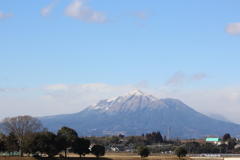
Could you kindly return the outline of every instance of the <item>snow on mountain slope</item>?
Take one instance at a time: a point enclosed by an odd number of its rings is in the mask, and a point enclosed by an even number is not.
[[[153,107],[157,106],[153,104],[162,103],[162,105],[164,105],[161,101],[161,100],[151,95],[145,94],[143,93],[139,90],[135,89],[124,96],[120,96],[118,97],[105,100],[102,100],[92,105],[87,108],[89,110],[98,110],[98,112],[105,112],[109,113],[118,112],[129,112],[137,110],[139,108],[149,107]]]

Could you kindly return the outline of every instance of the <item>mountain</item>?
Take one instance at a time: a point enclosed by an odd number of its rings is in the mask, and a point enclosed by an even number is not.
[[[80,112],[72,114],[61,115],[42,117],[39,118],[43,123],[50,131],[57,132],[57,130],[63,126],[66,126],[72,128],[78,132],[80,136],[87,136],[91,135],[100,136],[108,134],[123,134],[127,136],[132,135],[140,135],[143,133],[149,133],[155,131],[160,131],[163,136],[168,134],[168,126],[170,126],[170,136],[173,140],[177,137],[182,139],[187,138],[201,138],[207,135],[213,135],[222,136],[226,133],[230,133],[232,137],[238,135],[240,130],[240,125],[228,122],[225,122],[213,119],[194,110],[179,100],[169,98],[163,99],[159,99],[151,95],[145,94],[138,90],[134,90],[126,95],[110,99],[100,101],[88,107]]]

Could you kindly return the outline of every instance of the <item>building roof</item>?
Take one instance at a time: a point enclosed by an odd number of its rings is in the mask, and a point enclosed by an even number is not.
[[[217,141],[221,141],[221,138],[206,138],[206,141],[213,141],[213,142]]]

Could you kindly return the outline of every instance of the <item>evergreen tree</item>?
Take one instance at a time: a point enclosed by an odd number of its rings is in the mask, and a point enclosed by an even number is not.
[[[191,153],[199,153],[199,149],[200,145],[198,142],[189,142],[185,144],[186,149]]]
[[[80,157],[83,156],[85,156],[85,154],[89,154],[90,152],[89,148],[90,146],[90,141],[83,138],[76,138],[73,145],[73,149],[74,153],[76,153],[80,155]]]
[[[2,152],[6,151],[6,145],[4,140],[5,136],[3,135],[1,135],[0,138],[0,152]]]
[[[59,146],[58,148],[57,140],[56,142],[57,137],[54,133],[46,131],[42,132],[39,132],[32,134],[31,138],[28,139],[28,141],[26,141],[24,148],[24,152],[27,153],[35,154],[36,152],[45,153],[49,156],[47,157],[53,157],[59,153],[60,151]]]
[[[230,134],[229,133],[225,133],[227,134],[224,134],[223,139],[223,141],[227,141],[230,137],[231,138]]]
[[[14,133],[12,132],[10,132],[8,136],[5,137],[5,139],[6,151],[10,153],[10,152],[19,151],[20,147],[19,146],[18,140]]]
[[[179,147],[175,149],[174,152],[178,157],[180,160],[180,157],[186,156],[187,152],[188,153],[186,149],[182,147]]]
[[[105,154],[105,147],[101,145],[94,145],[91,149],[91,153],[95,155],[98,159],[99,156],[104,156]]]
[[[72,147],[73,145],[74,140],[79,137],[78,136],[78,135],[76,131],[72,129],[65,126],[63,127],[59,130],[58,129],[57,136],[57,141],[58,145],[62,151],[63,149],[65,153],[65,158],[67,155],[67,149],[68,147]]]
[[[147,156],[151,153],[150,152],[147,147],[142,146],[138,146],[137,148],[137,152],[141,157],[141,159],[147,157],[149,157]]]

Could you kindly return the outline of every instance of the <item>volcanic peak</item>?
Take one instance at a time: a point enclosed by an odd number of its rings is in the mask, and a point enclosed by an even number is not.
[[[134,90],[128,93],[127,95],[143,95],[145,94],[141,91],[137,89],[134,89]]]
[[[130,92],[124,96],[124,99],[127,99],[133,96],[140,96],[145,97],[151,100],[151,101],[155,101],[159,100],[159,99],[149,94],[146,94],[141,91],[137,89],[134,89],[134,90]]]

